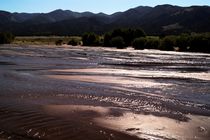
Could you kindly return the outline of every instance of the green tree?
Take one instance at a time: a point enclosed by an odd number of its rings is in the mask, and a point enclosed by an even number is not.
[[[111,36],[113,37],[111,38],[120,36],[123,37],[124,35],[123,30],[119,28],[118,29],[114,29],[112,32]]]
[[[179,51],[187,51],[189,46],[190,46],[190,39],[189,35],[183,35],[185,34],[178,36],[176,39],[176,45],[179,49]]]
[[[132,43],[133,48],[137,50],[141,50],[146,48],[147,39],[145,37],[142,37],[134,39],[134,41]]]
[[[104,34],[104,41],[103,46],[108,47],[112,46],[111,45],[110,42],[112,38],[111,35],[111,34],[112,33],[108,32]]]
[[[127,47],[126,46],[124,40],[121,36],[117,36],[117,37],[112,38],[110,42],[111,44],[111,46],[116,47],[119,49],[123,49]]]
[[[160,44],[160,42],[159,38],[153,38],[155,37],[151,38],[147,38],[146,40],[145,47],[147,49],[158,49]]]
[[[202,52],[209,53],[210,51],[210,36],[202,35],[193,35],[191,38],[190,42],[190,46],[189,51],[196,52]]]
[[[175,40],[176,40],[174,36],[168,36],[164,37],[161,41],[161,43],[159,48],[160,50],[173,51],[175,46]]]
[[[122,30],[123,32],[123,36],[122,36],[125,42],[126,46],[130,46],[134,38],[133,36],[134,34],[134,30],[129,28],[128,29],[124,29]]]
[[[133,39],[141,37],[146,37],[146,36],[145,32],[141,29],[135,29],[133,32]]]
[[[83,46],[95,46],[99,45],[99,36],[94,33],[90,32],[92,33],[87,33],[83,34],[82,38]]]
[[[117,28],[119,29],[115,29],[111,32],[105,33],[104,38],[104,46],[111,46],[110,42],[112,38],[116,37],[120,37],[119,36],[123,38],[125,45],[125,46],[129,46],[131,45],[133,40],[136,38],[141,37],[145,37],[145,34],[143,30],[139,29],[135,29],[127,28],[123,29]]]

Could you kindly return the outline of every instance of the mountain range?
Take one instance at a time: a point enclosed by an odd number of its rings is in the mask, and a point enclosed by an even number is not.
[[[12,13],[5,11],[0,11],[0,32],[9,31],[16,35],[24,35],[22,36],[31,35],[80,35],[86,32],[94,32],[100,34],[111,30],[117,28],[142,28],[147,34],[151,35],[174,34],[186,33],[193,32],[210,32],[210,6],[196,6],[184,7],[169,5],[159,5],[154,7],[142,6],[136,7],[123,12],[117,12],[113,14],[109,15],[103,13],[99,13],[83,12],[81,13],[68,10],[63,10],[59,9],[48,13]]]

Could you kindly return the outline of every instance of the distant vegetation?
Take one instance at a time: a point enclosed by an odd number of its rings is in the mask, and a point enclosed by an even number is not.
[[[173,51],[174,49],[175,46],[176,48],[176,41],[177,37],[175,36],[167,36],[163,38],[162,37],[159,47],[160,50]],[[157,49],[159,48],[154,48]]]
[[[10,33],[0,33],[0,44],[7,44],[12,42],[16,44],[20,44],[45,45],[43,44],[53,45],[51,44],[61,45],[65,44],[75,46],[79,45],[88,46],[96,46],[111,47],[115,47],[119,49],[123,49],[128,47],[132,47],[137,50],[150,49],[155,49],[169,51],[195,52],[199,52],[210,53],[210,33],[193,33],[177,35],[146,36],[145,32],[141,29],[133,29],[129,28],[125,29],[121,29],[119,28],[101,35],[92,32],[88,33],[84,33],[82,37],[72,36],[73,37],[63,36],[65,37],[59,36],[51,36],[29,37],[15,37]]]
[[[27,36],[25,37],[16,37],[14,41],[15,44],[21,44],[38,45],[55,45],[55,44],[59,45],[66,44],[74,46],[75,44],[80,45],[81,43],[81,37],[75,36],[30,36],[32,37]],[[59,40],[61,40],[63,41],[59,43]]]
[[[118,48],[118,49],[122,49],[126,48],[126,45],[124,40],[123,37],[119,36],[115,36],[117,37],[113,37],[110,41],[110,45]]]
[[[100,44],[99,36],[92,32],[88,33],[84,33],[82,37],[82,41],[84,46],[99,46]]]
[[[139,29],[116,29],[112,31],[105,33],[102,37],[94,33],[85,33],[82,38],[83,44],[85,46],[101,46],[101,45],[105,47],[115,47],[121,49],[129,47],[127,46],[132,46],[133,48],[137,50],[150,49],[156,49],[168,51],[178,51],[197,52],[201,52],[210,53],[210,33],[205,33],[201,34],[194,33],[188,34],[161,36],[146,36],[146,35],[143,30]]]
[[[166,50],[173,51],[175,50],[180,51],[195,52],[199,52],[210,53],[210,33],[198,34],[192,33],[190,34],[185,34],[174,36],[167,36],[162,38],[161,41],[159,48],[161,50]]]
[[[3,32],[5,33],[0,33],[0,44],[9,44],[14,41],[14,37],[15,39],[14,35],[8,32]]]
[[[76,46],[80,44],[80,41],[76,39],[73,38],[69,40],[71,41],[68,42],[68,45]]]
[[[82,39],[84,47],[85,46],[99,46],[110,47],[114,47],[121,48],[119,49],[125,48],[131,45],[133,40],[138,37],[144,37],[146,36],[143,30],[139,29],[115,29],[115,30],[105,33],[101,38],[100,36],[96,34],[91,32],[92,33],[87,33],[83,34]]]
[[[104,34],[104,41],[103,46],[108,47],[117,47],[119,48],[118,46],[114,46],[116,45],[112,43],[114,37],[116,40],[116,36],[118,39],[118,41],[120,36],[122,38],[119,40],[123,41],[120,43],[124,46],[123,47],[119,47],[121,48],[126,48],[126,47],[131,45],[133,40],[136,38],[141,37],[145,37],[146,35],[143,30],[139,29],[133,29],[127,28],[129,29],[116,29],[111,32],[108,32]]]

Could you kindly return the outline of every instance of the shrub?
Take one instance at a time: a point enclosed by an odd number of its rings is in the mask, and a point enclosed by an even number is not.
[[[128,28],[130,29],[124,29],[123,32],[123,36],[122,36],[125,42],[126,46],[130,46],[134,38],[133,39],[134,31],[135,30]]]
[[[112,39],[114,37],[118,37],[119,36],[123,37],[124,33],[122,29],[118,28],[119,29],[114,29],[112,32],[111,37],[112,35]]]
[[[210,51],[210,36],[200,35],[193,35],[190,40],[190,44],[189,51],[194,52],[204,52],[209,53]]]
[[[132,43],[133,48],[139,50],[145,49],[145,47],[147,40],[145,37],[142,37],[134,39],[134,41]]]
[[[133,33],[133,39],[141,37],[146,37],[146,36],[145,32],[141,29],[135,29]]]
[[[55,44],[58,45],[62,45],[63,41],[63,40],[60,39],[56,41]]]
[[[187,51],[189,46],[190,46],[190,37],[187,35],[182,35],[176,38],[176,45],[179,49],[179,51]]]
[[[158,49],[160,44],[160,42],[159,38],[146,38],[145,48],[148,49]]]
[[[99,45],[99,36],[94,33],[87,33],[83,34],[82,38],[83,46],[95,46]]]
[[[71,39],[68,43],[68,45],[76,46],[80,43],[75,39]]]
[[[119,29],[115,29],[111,32],[105,33],[104,38],[104,44],[102,45],[107,46],[112,46],[110,42],[112,38],[117,37],[122,37],[124,41],[125,45],[125,46],[129,46],[132,45],[132,41],[136,38],[140,37],[144,37],[146,36],[143,30],[141,29],[135,29],[127,28],[123,29],[117,28]]]
[[[104,37],[103,36],[99,36],[98,39],[98,44],[96,45],[103,46],[104,46]]]
[[[124,40],[121,36],[117,36],[117,37],[112,38],[110,42],[111,44],[111,46],[116,47],[119,49],[123,49],[127,47],[126,46]]]
[[[161,43],[159,47],[160,50],[173,51],[175,46],[175,40],[176,40],[174,36],[168,36],[164,37],[161,41]]]
[[[6,32],[4,33],[0,33],[0,44],[9,44],[14,41],[14,37],[15,38],[13,34]]]
[[[103,46],[107,47],[111,47],[111,41],[112,37],[110,32],[106,33],[105,32],[104,39]]]

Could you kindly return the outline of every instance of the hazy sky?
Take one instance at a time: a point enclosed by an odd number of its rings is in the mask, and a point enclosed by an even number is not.
[[[95,13],[102,12],[109,14],[119,11],[124,11],[130,8],[133,8],[139,6],[154,6],[162,4],[169,4],[182,6],[201,5],[210,5],[210,0],[0,0],[0,10],[4,10],[12,12],[30,12],[28,13],[37,12],[47,12],[52,11],[56,9],[60,9],[69,10],[80,12],[86,11],[90,11]]]

